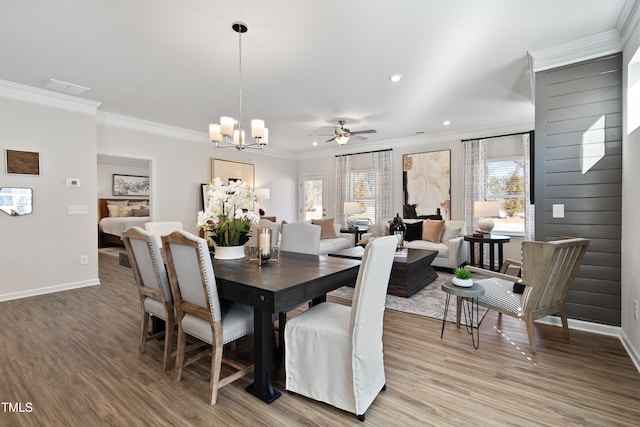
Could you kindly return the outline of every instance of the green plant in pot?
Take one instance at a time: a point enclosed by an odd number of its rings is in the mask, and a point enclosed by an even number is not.
[[[472,273],[463,268],[456,268],[454,271],[454,277],[452,281],[456,286],[465,287],[469,287],[473,286]]]

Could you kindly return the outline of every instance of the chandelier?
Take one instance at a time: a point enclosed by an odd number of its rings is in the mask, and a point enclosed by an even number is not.
[[[246,141],[245,136],[245,131],[242,125],[242,34],[248,32],[248,25],[242,22],[237,21],[232,23],[232,29],[239,34],[239,118],[237,122],[238,126],[235,130],[235,121],[232,117],[222,116],[219,124],[210,124],[209,128],[210,140],[215,143],[216,147],[223,148],[235,148],[240,151],[246,148],[258,149],[263,150],[268,143],[268,129],[264,127],[264,120],[251,120],[251,136],[253,140]]]

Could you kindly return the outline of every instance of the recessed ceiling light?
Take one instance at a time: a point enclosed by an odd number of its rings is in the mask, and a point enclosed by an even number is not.
[[[442,125],[447,126],[451,124],[452,123],[448,120],[446,120],[442,122]]]
[[[318,144],[317,140],[316,142],[315,140],[312,144],[313,146],[317,146]]]
[[[402,75],[398,74],[394,74],[389,77],[389,80],[393,82],[397,82],[401,80],[402,79]]]

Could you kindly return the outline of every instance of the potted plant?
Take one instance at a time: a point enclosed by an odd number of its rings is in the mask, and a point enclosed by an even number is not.
[[[256,195],[246,182],[238,181],[232,182],[228,185],[224,185],[218,176],[212,182],[205,187],[206,203],[205,210],[198,212],[197,226],[199,230],[210,231],[213,235],[213,239],[216,248],[214,257],[218,259],[244,258],[244,245],[249,239],[249,234],[252,225],[257,226],[259,222],[259,216],[254,212],[242,207],[258,201]],[[223,248],[233,248],[228,250]]]
[[[454,277],[452,281],[456,286],[465,287],[469,287],[473,286],[472,274],[468,271],[463,268],[456,268],[454,271]]]

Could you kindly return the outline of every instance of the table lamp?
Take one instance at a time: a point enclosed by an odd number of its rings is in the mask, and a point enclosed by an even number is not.
[[[363,210],[361,204],[358,202],[344,202],[344,213],[347,218],[347,222],[350,228],[355,228],[355,219],[353,215],[362,213]]]
[[[485,234],[490,234],[493,229],[495,224],[491,217],[498,217],[500,212],[499,207],[499,203],[496,201],[475,201],[474,204],[474,216],[477,217],[482,218],[478,223],[479,230]]]

